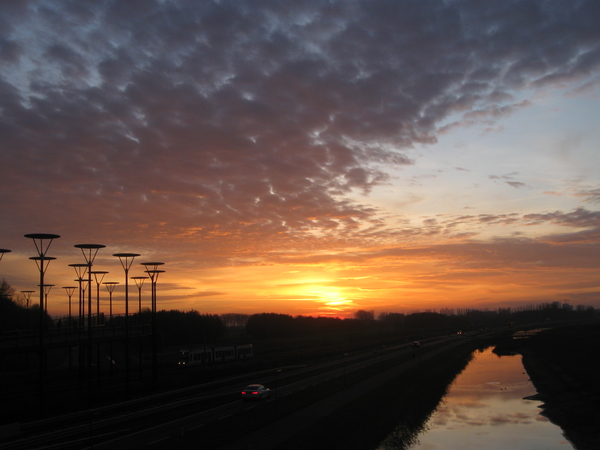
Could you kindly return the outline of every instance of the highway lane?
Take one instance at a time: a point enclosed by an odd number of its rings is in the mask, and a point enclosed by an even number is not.
[[[239,399],[211,409],[171,420],[101,444],[95,443],[93,447],[99,449],[138,448],[164,449],[173,448],[174,443],[197,436],[200,441],[205,427],[209,427],[216,420],[227,419],[234,415],[250,410],[255,410],[258,415],[269,402],[284,401],[285,397],[314,385],[336,378],[342,379],[344,375],[387,359],[396,358],[407,354],[407,349],[404,345],[384,354],[378,353],[372,353],[367,361],[362,355],[349,358],[340,365],[340,361],[324,364],[333,368],[324,372],[284,385],[272,390],[272,394],[269,399],[254,403],[247,403]],[[404,371],[414,363],[410,361],[398,366]],[[461,339],[451,338],[443,338],[443,341],[460,342]],[[444,351],[456,343],[443,347]],[[244,383],[240,383],[240,389],[243,388]],[[360,387],[356,392],[362,392]],[[252,379],[248,382],[257,381]],[[422,348],[421,352],[427,350]],[[274,378],[270,379],[274,382]]]

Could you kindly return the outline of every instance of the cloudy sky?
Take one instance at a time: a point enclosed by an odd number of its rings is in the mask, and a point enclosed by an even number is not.
[[[0,247],[13,250],[0,261],[0,275],[18,290],[38,289],[39,272],[29,257],[37,255],[28,233],[60,234],[47,254],[54,257],[45,279],[56,286],[48,299],[51,314],[65,313],[68,298],[60,287],[72,284],[75,274],[68,264],[84,262],[76,243],[103,244],[93,268],[110,272],[103,280],[124,282],[124,272],[113,253],[140,253],[129,275],[144,275],[138,262],[156,260],[166,262],[159,283],[159,309],[197,310],[204,313],[255,312],[348,316],[358,309],[405,312],[446,308],[493,308],[557,301],[600,307],[600,3],[596,0],[460,0],[138,1],[11,1],[0,2]]]

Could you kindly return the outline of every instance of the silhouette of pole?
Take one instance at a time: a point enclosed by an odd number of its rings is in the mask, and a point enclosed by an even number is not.
[[[26,301],[26,328],[28,331],[29,327],[29,307],[30,301],[32,294],[36,291],[30,290],[21,291],[21,292],[24,296]]]
[[[118,282],[103,282],[109,293],[109,322],[112,330],[114,325],[112,321],[112,308],[113,300],[112,302],[113,293],[115,289]],[[113,371],[114,360],[113,355],[113,341],[111,340],[109,344],[110,350],[110,374],[112,377]]]
[[[85,276],[87,273],[88,264],[80,263],[75,264],[69,264],[69,266],[74,268],[77,278],[76,280],[79,284],[79,293],[78,316],[78,329],[81,329],[83,325],[83,319],[84,313],[83,302],[84,294],[83,283],[85,280]]]
[[[144,284],[144,281],[148,279],[150,277],[138,276],[134,276],[136,277],[131,277],[135,282],[138,289],[138,307],[139,321],[138,321],[141,325],[142,303],[142,288]]]
[[[94,271],[91,273],[95,276],[94,277],[96,284],[97,290],[96,288],[97,299],[96,297],[97,302],[96,315],[97,316],[96,321],[97,325],[101,324],[100,323],[100,285],[101,285],[105,275],[110,272],[104,271]]]
[[[117,253],[112,256],[118,257],[125,273],[125,360],[126,382],[126,395],[129,395],[129,381],[130,377],[129,368],[129,320],[128,297],[128,277],[129,270],[135,258],[141,255],[134,253]]]
[[[0,261],[1,261],[5,253],[9,253],[12,251],[8,249],[0,249]]]
[[[157,380],[158,354],[157,342],[156,303],[156,286],[160,273],[164,273],[164,270],[157,270],[158,267],[163,265],[165,263],[159,262],[149,262],[141,264],[146,268],[146,272],[150,276],[152,289],[151,290],[151,323],[152,329],[151,333],[152,343],[152,386],[156,387]]]
[[[109,319],[111,323],[111,326],[113,326],[112,321],[112,310],[113,312],[112,303],[112,295],[114,291],[116,286],[120,282],[105,282],[103,283],[107,289],[109,293]]]
[[[88,318],[87,324],[88,330],[88,359],[87,363],[88,383],[88,405],[92,406],[92,369],[93,339],[92,316],[92,266],[99,249],[104,248],[106,245],[98,244],[78,244],[73,247],[80,249],[85,260],[88,266],[87,270],[88,280],[88,308],[87,312]]]
[[[11,252],[11,250],[7,249],[0,249],[0,261],[1,261],[5,253]],[[6,325],[5,323],[6,319],[6,315],[4,314],[2,314],[3,318],[3,327],[7,326]],[[0,290],[0,297],[1,297],[3,293],[1,287]]]
[[[23,236],[33,240],[38,256],[29,258],[35,261],[40,273],[39,291],[40,305],[39,343],[39,393],[40,411],[43,415],[45,404],[44,406],[45,360],[44,335],[44,277],[50,261],[57,258],[47,256],[47,252],[54,239],[60,238],[60,236],[53,234],[36,233]]]
[[[32,294],[36,291],[30,290],[24,290],[26,291],[21,291],[25,299],[26,303],[26,316],[25,320],[26,324],[26,329],[28,333],[29,331],[29,307],[30,301]],[[29,369],[29,352],[26,352],[26,368]]]
[[[44,311],[46,316],[47,314],[47,309],[48,301],[48,297],[52,287],[54,287],[54,285],[52,284],[46,284],[43,286],[44,292]]]
[[[68,296],[69,301],[68,314],[68,327],[70,328],[72,325],[72,296],[74,292],[74,290],[78,288],[75,286],[63,286]]]
[[[81,389],[84,376],[84,352],[82,342],[82,333],[84,312],[83,308],[84,300],[84,293],[83,284],[88,266],[87,264],[79,263],[74,264],[69,264],[69,266],[74,268],[77,278],[74,280],[78,282],[78,317],[77,321],[78,347],[78,374],[79,386]]]
[[[141,333],[143,324],[142,321],[142,289],[145,280],[150,277],[139,276],[131,277],[134,281],[138,289],[138,318],[137,322],[138,328],[138,333]],[[142,343],[142,339],[140,336],[139,341],[139,370],[140,380],[142,379],[143,371],[143,356]]]

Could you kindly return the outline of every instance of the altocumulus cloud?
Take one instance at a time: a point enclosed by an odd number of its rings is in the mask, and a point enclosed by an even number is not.
[[[449,127],[492,121],[529,105],[518,92],[569,82],[576,91],[597,84],[600,59],[600,4],[596,1],[383,1],[379,0],[333,1],[102,1],[56,1],[0,2],[0,117],[2,184],[0,204],[12,214],[1,221],[7,234],[22,235],[24,225],[78,234],[95,226],[98,239],[124,240],[138,229],[167,239],[177,234],[193,240],[216,238],[259,242],[268,234],[271,243],[309,233],[351,236],[368,228],[370,234],[383,227],[377,208],[346,198],[352,192],[368,194],[373,187],[388,182],[388,167],[414,164],[413,145],[435,143],[437,134]],[[528,217],[532,220],[554,220],[558,217]]]

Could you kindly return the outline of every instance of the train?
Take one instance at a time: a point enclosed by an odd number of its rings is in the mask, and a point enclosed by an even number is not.
[[[241,345],[235,345],[216,347],[208,346],[193,350],[180,350],[178,366],[192,366],[209,365],[217,363],[222,363],[234,361],[240,361],[253,358],[253,344],[243,344]]]

